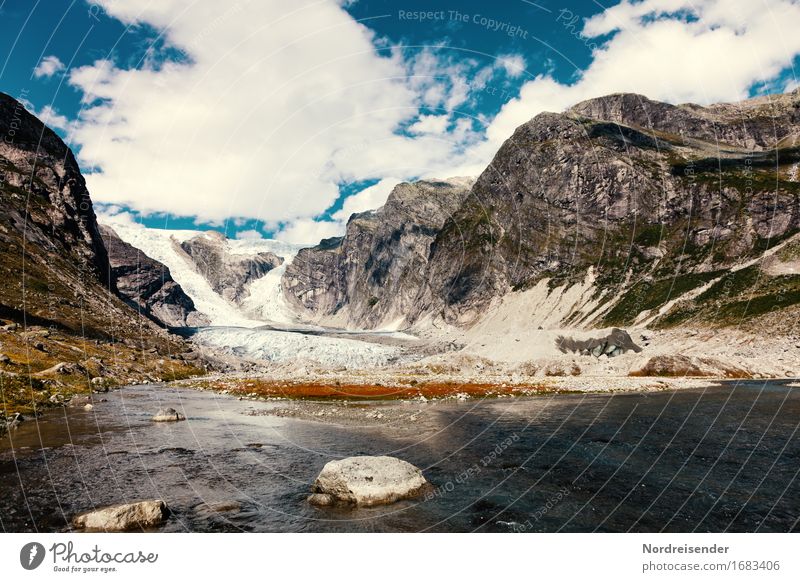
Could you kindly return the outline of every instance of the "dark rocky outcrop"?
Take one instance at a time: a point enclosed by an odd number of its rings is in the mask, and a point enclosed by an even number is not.
[[[469,191],[472,180],[460,178],[443,181],[424,181],[400,184],[392,191],[383,207],[375,211],[355,214],[348,220],[345,237],[325,240],[315,247],[301,250],[287,269],[282,282],[284,291],[290,302],[301,309],[316,315],[337,317],[340,324],[371,328],[394,321],[408,313],[423,282],[431,245],[441,228],[461,204]]]
[[[207,317],[197,311],[192,300],[174,280],[166,266],[146,255],[140,250],[121,240],[114,230],[107,226],[100,226],[100,231],[106,246],[110,263],[110,279],[120,295],[134,307],[163,327],[177,327],[206,325],[208,321]]]
[[[248,285],[253,281],[260,278],[283,263],[283,259],[270,252],[263,252],[252,255],[241,255],[230,252],[227,246],[227,239],[223,234],[213,231],[209,231],[180,244],[181,248],[189,256],[196,268],[210,284],[214,291],[227,300],[237,303],[248,296]]]
[[[617,328],[613,328],[610,334],[600,338],[593,338],[582,340],[561,336],[557,338],[556,345],[562,353],[574,352],[583,355],[591,355],[597,357],[604,355],[610,357],[614,357],[629,351],[637,353],[641,352],[642,348],[635,344],[627,331]]]
[[[108,258],[98,228],[91,200],[83,178],[73,154],[60,137],[27,111],[23,105],[6,94],[0,93],[0,185],[3,196],[2,232],[6,241],[9,237],[8,229],[26,230],[26,242],[70,259],[77,269],[97,277],[105,276]]]
[[[140,328],[136,314],[114,295],[115,289],[108,286],[109,260],[98,226],[91,199],[73,153],[56,134],[25,110],[23,104],[0,92],[0,190],[3,204],[0,210],[0,270],[4,283],[0,288],[0,305],[4,316],[88,335],[109,335],[108,329],[120,334]]]

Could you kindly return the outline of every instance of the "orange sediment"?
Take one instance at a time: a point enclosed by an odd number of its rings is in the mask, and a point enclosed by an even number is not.
[[[473,397],[514,396],[558,392],[551,387],[535,384],[523,385],[474,384],[427,382],[421,382],[411,385],[407,384],[389,385],[370,383],[305,382],[292,382],[269,380],[248,379],[237,381],[226,380],[209,382],[205,387],[217,390],[225,390],[233,394],[267,397],[303,399],[334,399],[383,400],[425,398],[444,398],[465,395]]]

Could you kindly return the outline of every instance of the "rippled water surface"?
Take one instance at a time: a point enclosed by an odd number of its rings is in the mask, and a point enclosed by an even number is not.
[[[413,431],[391,427],[345,427],[267,416],[250,416],[243,413],[272,406],[204,392],[149,386],[127,388],[111,393],[91,411],[64,409],[29,422],[0,440],[0,525],[4,531],[56,531],[66,529],[71,515],[94,507],[146,498],[163,498],[174,512],[162,529],[173,531],[796,531],[800,514],[800,443],[797,432],[800,421],[800,391],[780,383],[748,382],[698,390],[642,394],[566,395],[431,403]],[[311,482],[328,459],[364,454],[390,454],[418,465],[436,488],[433,497],[370,509],[316,509],[305,502]],[[163,404],[182,410],[190,420],[178,423],[154,424],[148,419]],[[214,503],[225,503],[225,512],[208,510]]]

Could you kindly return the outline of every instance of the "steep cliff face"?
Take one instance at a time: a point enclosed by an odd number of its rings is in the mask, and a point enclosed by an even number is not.
[[[180,243],[180,247],[187,255],[197,270],[209,283],[214,291],[225,299],[234,303],[239,303],[249,295],[249,285],[283,263],[283,259],[271,252],[261,252],[249,255],[237,254],[228,249],[228,239],[221,233],[210,231]]]
[[[1,268],[4,282],[0,303],[6,316],[12,319],[27,317],[76,331],[105,336],[106,322],[117,317],[134,326],[135,317],[107,288],[109,261],[98,227],[91,200],[73,154],[58,136],[25,110],[21,103],[6,95],[0,94],[0,183],[3,201],[0,217]]]
[[[317,247],[301,250],[287,269],[282,281],[284,292],[291,303],[308,315],[341,325],[368,328],[390,325],[404,318],[409,311],[423,281],[431,244],[443,225],[464,200],[472,183],[471,179],[457,178],[445,181],[422,181],[411,184],[403,183],[395,187],[384,206],[378,210],[354,215],[350,218],[344,238],[324,240]]]
[[[770,303],[777,309],[794,309],[800,298],[800,283],[787,265],[797,260],[793,237],[800,228],[800,127],[800,93],[795,93],[707,107],[659,103],[638,95],[618,94],[586,101],[561,114],[543,113],[517,129],[459,203],[430,231],[412,278],[403,276],[401,290],[389,284],[375,265],[393,264],[406,255],[402,244],[376,245],[375,241],[392,240],[393,214],[382,211],[353,218],[343,239],[302,252],[283,282],[286,293],[313,314],[347,313],[349,322],[369,328],[386,321],[388,312],[412,323],[433,317],[467,328],[481,319],[498,300],[527,294],[556,315],[546,317],[550,325],[601,326],[646,323],[670,325],[690,320],[724,324],[762,314]],[[404,228],[423,223],[427,210],[423,205],[418,213],[407,216]],[[765,271],[762,259],[784,266]],[[399,292],[404,301],[396,305],[388,298]],[[420,191],[422,198],[434,196],[434,191]],[[381,301],[396,308],[383,312]],[[748,304],[748,293],[758,300]],[[559,296],[570,298],[567,306]]]
[[[101,277],[106,271],[108,258],[99,233],[90,197],[77,164],[71,151],[57,135],[26,111],[23,105],[7,95],[0,93],[0,170],[2,177],[4,233],[6,239],[13,237],[13,232],[26,230],[27,242],[55,252],[74,261],[75,267],[86,273]]]
[[[168,268],[122,240],[112,228],[100,225],[100,231],[108,253],[110,264],[110,276],[120,295],[131,305],[151,319],[165,327],[201,326],[208,324],[208,318],[197,311],[193,301],[173,279]]]
[[[0,276],[3,282],[0,286],[0,386],[2,397],[0,411],[28,410],[51,403],[51,398],[110,384],[169,378],[200,371],[169,356],[184,350],[182,344],[125,304],[117,295],[113,282],[109,283],[109,259],[96,222],[92,202],[72,152],[57,135],[24,109],[23,104],[0,92]],[[144,350],[153,357],[140,358]]]
[[[671,105],[654,102],[637,95],[614,95],[583,102],[563,114],[541,114],[516,130],[478,180],[468,198],[441,231],[433,245],[426,280],[411,318],[434,312],[455,323],[468,324],[478,318],[493,298],[528,289],[546,278],[551,289],[583,281],[591,268],[605,312],[568,313],[569,322],[578,323],[594,316],[597,323],[630,324],[644,312],[662,307],[670,300],[712,282],[795,234],[800,226],[797,127],[800,98],[797,92],[774,99],[708,107]],[[794,289],[796,281],[780,281]]]

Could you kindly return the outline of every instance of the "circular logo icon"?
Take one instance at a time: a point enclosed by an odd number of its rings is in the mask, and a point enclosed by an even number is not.
[[[30,542],[23,546],[20,552],[20,562],[23,568],[27,570],[33,570],[40,566],[45,557],[45,549],[43,545],[37,542]]]

